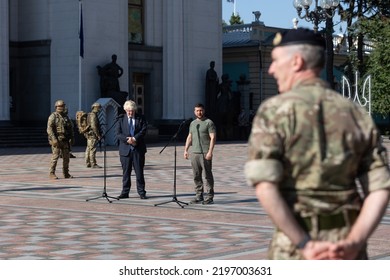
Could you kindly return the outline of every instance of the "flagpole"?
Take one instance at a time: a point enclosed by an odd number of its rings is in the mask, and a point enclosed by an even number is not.
[[[80,0],[79,1],[79,45],[79,84],[78,82],[79,88],[78,87],[79,95],[79,106],[78,110],[81,110],[82,108],[82,62],[83,56],[82,58],[81,48],[82,48],[81,44],[83,44],[83,38],[80,36],[83,36],[82,31],[83,33],[82,27],[83,29],[82,6],[82,1]]]
[[[227,2],[232,3],[233,3],[233,15],[236,16],[236,0],[227,0]]]
[[[82,106],[81,108],[81,104],[82,100],[81,102],[82,96],[81,98],[82,94],[81,95],[82,90],[81,83],[82,79],[81,75],[82,67],[82,59],[79,55],[79,110],[81,110]]]

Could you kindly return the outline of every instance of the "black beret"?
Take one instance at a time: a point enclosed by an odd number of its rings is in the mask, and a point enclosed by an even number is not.
[[[292,29],[285,31],[282,33],[277,33],[274,38],[273,43],[274,46],[283,46],[303,44],[307,44],[311,45],[320,46],[324,48],[326,47],[326,43],[324,39],[320,34],[313,31],[309,29],[303,28],[299,28],[297,29]]]

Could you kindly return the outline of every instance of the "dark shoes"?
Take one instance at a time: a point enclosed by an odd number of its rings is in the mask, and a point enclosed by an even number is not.
[[[203,205],[207,205],[214,204],[213,199],[206,199],[208,200],[204,200],[202,203]]]
[[[86,167],[89,168],[103,168],[97,164],[91,166],[91,164],[86,164]]]
[[[125,199],[129,198],[129,194],[122,194],[117,197],[119,199]],[[148,197],[144,194],[145,195],[140,195],[140,199],[148,199]]]
[[[199,204],[203,202],[203,197],[196,197],[190,201],[190,204]]]
[[[214,204],[213,199],[211,198],[207,198],[205,201],[203,196],[197,196],[192,200],[191,199],[190,204],[198,204],[207,205]]]

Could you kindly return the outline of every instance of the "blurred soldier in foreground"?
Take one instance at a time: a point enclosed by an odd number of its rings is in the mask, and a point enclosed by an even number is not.
[[[55,111],[49,116],[47,125],[47,129],[48,139],[52,149],[52,156],[50,164],[49,178],[54,179],[58,179],[55,173],[58,160],[61,154],[63,161],[63,172],[64,178],[73,178],[69,173],[69,168],[70,148],[74,143],[74,137],[73,124],[72,122],[65,112],[65,102],[62,100],[57,100],[55,103]]]
[[[268,71],[276,80],[280,94],[264,102],[258,110],[253,123],[249,144],[249,160],[244,168],[248,183],[256,188],[256,194],[261,204],[272,220],[276,227],[269,250],[269,259],[367,259],[366,247],[368,239],[379,223],[389,202],[390,176],[386,151],[380,140],[380,135],[371,118],[365,111],[336,92],[330,89],[326,83],[318,78],[325,61],[325,42],[321,36],[307,29],[294,29],[275,36],[272,54],[272,62]]]

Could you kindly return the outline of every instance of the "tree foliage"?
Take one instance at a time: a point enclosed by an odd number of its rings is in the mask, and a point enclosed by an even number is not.
[[[236,16],[233,12],[229,21],[230,25],[242,24],[244,23],[239,14],[237,12]]]
[[[366,65],[367,74],[368,73],[372,75],[372,108],[374,112],[384,115],[389,114],[390,110],[390,47],[390,19],[383,16],[376,15],[376,17],[369,19],[363,20],[360,25],[362,30],[372,44],[373,50],[368,57]]]
[[[344,0],[340,6],[340,13],[342,20],[347,21],[347,37],[349,49],[349,73],[345,73],[349,78],[354,71],[358,71],[362,75],[372,74],[372,112],[384,115],[388,115],[390,111],[390,101],[389,96],[390,82],[389,78],[390,72],[390,52],[388,48],[389,44],[390,32],[389,26],[390,10],[389,0]],[[372,42],[373,51],[368,54],[364,52],[367,42]]]

